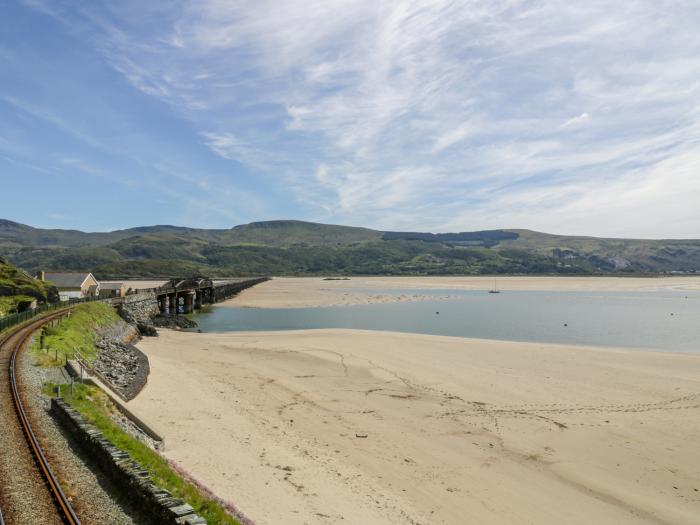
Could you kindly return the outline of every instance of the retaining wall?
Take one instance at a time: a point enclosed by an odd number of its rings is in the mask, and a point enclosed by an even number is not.
[[[139,292],[139,293],[125,296],[120,307],[120,313],[127,322],[137,325],[152,325],[152,318],[160,313],[156,292]]]
[[[195,513],[190,505],[153,484],[148,473],[125,452],[112,445],[97,428],[85,421],[83,417],[60,398],[51,398],[51,410],[57,419],[76,440],[85,451],[122,490],[154,525],[199,525],[206,524],[206,520]]]

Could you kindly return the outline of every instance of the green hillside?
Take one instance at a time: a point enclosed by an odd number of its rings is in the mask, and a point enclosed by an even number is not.
[[[17,265],[31,272],[43,269],[79,271],[90,270],[100,278],[163,277],[200,273],[213,276],[339,274],[428,275],[465,275],[510,273],[577,274],[700,272],[700,240],[650,240],[614,239],[553,235],[524,230],[498,230],[450,233],[384,232],[370,229],[296,221],[277,221],[257,222],[226,229],[209,230],[167,226],[142,227],[97,234],[63,230],[43,230],[7,221],[0,221],[0,252]]]
[[[290,221],[277,221],[255,222],[249,224],[237,226],[231,229],[226,237],[227,241],[232,244],[242,244],[247,243],[274,246],[288,246],[300,244],[329,246],[381,240],[382,232],[364,228],[330,225],[300,221]]]
[[[223,244],[243,244],[248,243],[279,246],[295,244],[332,245],[338,243],[358,242],[372,240],[380,240],[383,232],[362,228],[329,225],[300,221],[287,220],[258,222],[236,226],[230,229],[200,229],[163,225],[140,227],[101,233],[87,233],[74,230],[40,229],[10,221],[0,219],[0,249],[18,248],[23,246],[40,247],[61,247],[106,246],[131,237],[179,237]]]
[[[586,259],[592,267],[604,271],[648,272],[699,272],[700,252],[700,240],[658,240],[620,239],[553,235],[525,230],[509,230],[518,234],[518,239],[502,241],[501,249],[511,247],[531,252],[554,257],[564,263],[579,263]]]
[[[25,272],[8,263],[2,258],[0,258],[0,317],[15,312],[24,308],[35,299],[42,303],[49,299],[53,300],[57,299],[55,289],[43,282],[34,279]]]

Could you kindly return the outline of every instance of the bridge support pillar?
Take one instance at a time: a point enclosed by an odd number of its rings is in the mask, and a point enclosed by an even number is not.
[[[176,315],[177,313],[177,295],[178,294],[174,293],[168,295],[168,304],[169,302],[168,311],[169,315]]]
[[[192,312],[194,308],[194,303],[195,293],[193,292],[189,292],[184,295],[184,313],[192,313]]]
[[[167,296],[160,296],[158,299],[158,303],[160,314],[162,315],[166,314],[167,310]]]
[[[200,309],[202,308],[203,300],[203,294],[204,296],[203,290],[199,289],[195,292],[194,304],[194,308],[196,309]]]

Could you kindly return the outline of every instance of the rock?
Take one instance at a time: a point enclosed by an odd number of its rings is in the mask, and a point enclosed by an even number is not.
[[[137,323],[137,327],[139,331],[142,336],[146,336],[153,337],[158,336],[157,330],[153,324]]]
[[[159,310],[157,297],[154,292],[142,292],[135,294],[126,296],[119,312],[122,318],[128,323],[136,325],[139,323],[146,325],[151,325],[151,318],[159,314]]]
[[[153,318],[153,323],[156,327],[176,329],[180,328],[183,329],[194,328],[198,326],[197,323],[181,315],[158,315]]]
[[[101,336],[96,345],[99,351],[96,359],[92,364],[94,371],[116,392],[126,400],[130,400],[138,394],[145,384],[150,370],[148,359],[144,354],[130,343],[139,336],[132,325],[125,323],[119,323],[99,331]]]

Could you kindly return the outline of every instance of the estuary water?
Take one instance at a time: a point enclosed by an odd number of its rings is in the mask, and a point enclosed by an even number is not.
[[[262,309],[213,306],[193,316],[202,332],[291,330],[301,329],[338,328],[393,331],[476,338],[614,347],[628,347],[689,353],[700,353],[700,293],[668,291],[638,292],[577,292],[511,291],[495,294],[479,291],[394,289],[380,291],[372,289],[372,294],[447,296],[451,299],[423,300],[349,306],[305,308]]]

